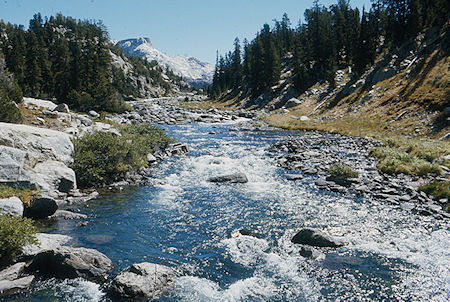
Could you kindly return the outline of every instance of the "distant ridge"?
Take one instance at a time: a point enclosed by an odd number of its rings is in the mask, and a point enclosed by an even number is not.
[[[135,38],[118,41],[112,41],[118,46],[123,49],[126,54],[145,58],[150,61],[154,60],[158,62],[159,65],[170,68],[177,75],[182,76],[184,80],[195,86],[201,86],[204,84],[209,84],[212,82],[214,70],[214,65],[209,63],[203,62],[191,56],[177,55],[169,55],[154,48],[149,38],[143,37]]]

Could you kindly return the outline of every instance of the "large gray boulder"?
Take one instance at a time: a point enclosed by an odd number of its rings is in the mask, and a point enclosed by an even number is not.
[[[15,263],[15,264],[1,271],[0,272],[0,281],[5,280],[14,280],[18,278],[23,272],[26,266],[26,263],[24,262],[18,262],[20,263]]]
[[[147,162],[150,164],[154,163],[158,160],[157,159],[153,154],[149,153],[147,155]]]
[[[322,247],[339,247],[344,245],[340,240],[335,239],[330,236],[319,230],[314,229],[310,228],[304,228],[299,231],[290,241],[297,244],[302,244],[311,246]]]
[[[30,172],[24,169],[28,166],[27,156],[27,152],[8,146],[0,146],[0,183],[10,183],[23,182],[31,179]],[[12,146],[15,143],[11,142]],[[5,142],[4,137],[3,140]]]
[[[73,151],[73,145],[69,135],[65,133],[57,131],[23,125],[4,123],[0,123],[0,183],[17,184],[21,184],[25,183],[38,185],[42,189],[43,193],[52,197],[58,197],[60,192],[67,193],[72,189],[76,188],[75,172],[68,167],[73,161],[72,155]]]
[[[99,115],[96,111],[93,110],[90,110],[88,113],[91,117],[95,118],[99,118],[100,117],[100,113]]]
[[[115,277],[110,288],[109,293],[113,297],[129,299],[144,298],[155,299],[165,292],[173,283],[175,276],[174,272],[171,268],[157,264],[145,262],[137,264],[133,264],[129,270],[129,272],[122,273]]]
[[[11,147],[25,151],[31,162],[35,164],[50,159],[62,162],[67,165],[71,164],[73,160],[71,155],[73,151],[73,145],[69,135],[65,133],[53,130],[41,128],[18,124],[2,123],[0,121],[0,137],[9,138],[13,141],[13,145]]]
[[[232,174],[214,177],[208,179],[209,182],[222,183],[247,183],[248,181],[247,177],[244,173],[238,172]]]
[[[24,209],[24,215],[22,216],[35,219],[41,219],[46,218],[53,215],[56,211],[58,208],[58,206],[55,200],[47,197],[40,197],[32,200],[29,205],[27,205]]]
[[[86,126],[87,127],[92,126],[93,123],[91,119],[85,116],[81,115],[77,115],[76,117],[76,121],[78,125]]]
[[[57,106],[57,104],[47,100],[37,99],[26,97],[24,97],[23,101],[25,106],[26,106],[29,108],[38,109],[43,110],[41,109],[54,110]]]
[[[26,260],[29,260],[36,255],[44,251],[57,249],[62,246],[66,245],[72,241],[73,241],[73,238],[69,236],[60,234],[56,234],[38,233],[36,236],[38,243],[36,244],[31,244],[25,245],[22,249],[21,257]]]
[[[287,108],[291,108],[301,104],[303,102],[295,98],[292,98],[290,99],[285,103],[284,107]]]
[[[0,199],[0,214],[6,214],[14,216],[22,216],[23,214],[24,209],[22,201],[17,197],[12,197],[8,198]]]
[[[40,175],[40,177],[36,179],[36,182],[44,192],[51,192],[56,188],[58,192],[68,193],[72,190],[76,189],[76,178],[75,173],[72,169],[67,167],[64,163],[57,161],[49,160],[42,163],[36,165],[33,170],[36,173]]]
[[[30,287],[35,277],[31,275],[13,280],[0,280],[0,296],[2,295],[6,295],[13,294],[18,292],[22,292]]]
[[[105,281],[109,272],[113,269],[112,261],[106,256],[97,250],[79,247],[73,247],[61,246],[55,249],[47,250],[42,251],[34,256],[30,264],[27,269],[30,271],[36,271],[45,276],[59,278],[63,279],[68,278],[82,278],[94,281]]]

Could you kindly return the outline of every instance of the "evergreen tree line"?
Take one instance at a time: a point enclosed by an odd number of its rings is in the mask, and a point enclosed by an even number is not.
[[[20,123],[22,121],[22,117],[17,106],[23,99],[22,92],[20,88],[15,80],[13,75],[8,72],[4,59],[0,52],[0,122]]]
[[[110,45],[107,31],[104,25],[100,22],[85,20],[78,20],[58,14],[44,20],[40,14],[36,14],[30,21],[28,31],[20,25],[5,24],[0,21],[0,50],[3,54],[7,69],[14,74],[16,80],[24,95],[31,97],[54,99],[59,103],[63,102],[76,109],[118,112],[122,111],[126,108],[121,95],[136,95],[137,91],[133,89],[130,82],[119,69],[113,66],[110,51],[119,52]],[[151,82],[168,85],[161,77],[162,71],[160,67],[143,59],[128,57],[134,67],[134,72],[147,77],[147,83]],[[165,87],[168,91],[171,87]]]
[[[272,28],[266,23],[250,43],[244,39],[242,51],[238,38],[234,42],[234,51],[217,57],[213,82],[209,89],[209,93],[212,98],[217,98],[227,91],[243,92],[243,95],[255,97],[267,91],[279,81],[283,62],[291,64],[294,77],[294,86],[300,94],[317,81],[328,81],[333,87],[335,74],[338,68],[351,67],[355,76],[359,75],[370,65],[374,63],[382,37],[384,37],[384,45],[392,49],[398,47],[408,39],[415,36],[426,28],[445,24],[449,19],[450,3],[446,0],[374,0],[370,10],[360,12],[358,8],[351,8],[349,0],[341,0],[327,8],[323,6],[316,0],[311,8],[304,12],[305,22],[293,28],[287,15],[284,14],[281,21],[276,20]]]

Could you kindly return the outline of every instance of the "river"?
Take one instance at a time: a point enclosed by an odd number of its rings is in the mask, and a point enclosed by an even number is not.
[[[450,297],[450,234],[448,221],[418,215],[393,205],[362,196],[347,195],[318,189],[314,184],[314,176],[306,176],[301,180],[288,182],[282,174],[291,172],[277,166],[275,160],[268,156],[268,148],[291,133],[276,131],[230,131],[231,124],[199,124],[165,126],[168,134],[189,145],[189,156],[168,158],[153,167],[154,185],[128,188],[121,192],[109,193],[76,208],[89,216],[89,224],[84,227],[76,226],[77,221],[61,221],[46,227],[43,231],[70,235],[75,238],[77,245],[96,249],[107,255],[114,263],[116,274],[135,262],[149,261],[166,265],[175,269],[178,276],[172,289],[157,301],[311,301],[344,300],[367,301],[394,300],[406,301],[421,300],[448,301]],[[109,301],[100,285],[80,280],[47,280],[37,282],[30,295],[16,297],[20,301]],[[340,248],[325,250],[323,256],[313,260],[299,255],[297,246],[289,241],[301,227],[316,227],[344,240],[348,244]],[[244,172],[250,181],[245,184],[215,184],[207,181],[208,177],[237,172]],[[247,229],[255,236],[230,237],[231,231]]]

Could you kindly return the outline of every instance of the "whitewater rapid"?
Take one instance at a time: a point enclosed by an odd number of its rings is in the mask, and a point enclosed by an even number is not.
[[[313,301],[338,300],[377,301],[382,300],[415,301],[421,300],[446,301],[450,299],[450,234],[448,221],[419,215],[390,204],[367,197],[336,193],[318,189],[314,184],[315,177],[306,175],[299,181],[287,181],[283,175],[290,172],[277,166],[276,162],[268,153],[271,145],[284,139],[288,135],[305,135],[272,131],[230,131],[231,124],[191,124],[167,127],[168,134],[189,145],[189,155],[164,160],[153,168],[153,186],[146,186],[123,192],[110,194],[90,202],[87,208],[80,208],[93,220],[83,231],[67,222],[55,228],[54,232],[65,233],[74,237],[84,246],[95,248],[105,253],[116,264],[116,272],[135,262],[146,261],[155,262],[170,266],[176,270],[178,276],[172,289],[158,301]],[[325,249],[318,259],[310,259],[300,256],[298,246],[289,241],[302,226],[318,228],[346,242],[346,246],[336,249]],[[59,287],[55,290],[67,301],[99,301],[107,299],[103,289],[95,284],[78,281],[61,283],[55,282]],[[209,177],[227,174],[242,171],[250,181],[245,184],[216,184],[207,181]],[[88,235],[99,235],[112,237],[108,242],[87,241]],[[256,236],[231,236],[233,230],[250,230]],[[74,288],[85,295],[74,297],[66,293]],[[41,290],[36,290],[35,297],[40,296]],[[43,296],[40,301],[49,301]]]

